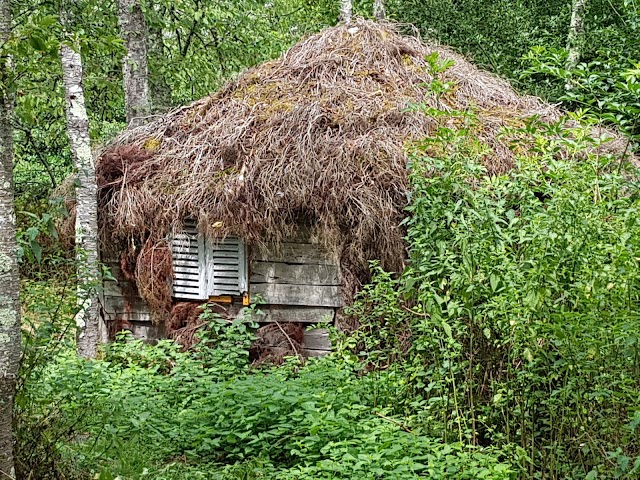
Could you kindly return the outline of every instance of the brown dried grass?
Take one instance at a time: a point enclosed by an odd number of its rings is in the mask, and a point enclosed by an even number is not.
[[[485,160],[489,173],[503,173],[514,165],[508,137],[497,135],[505,125],[520,125],[526,117],[537,116],[543,121],[553,121],[561,115],[556,108],[530,96],[519,96],[505,81],[476,68],[460,56],[443,47],[421,43],[417,38],[399,35],[392,25],[360,20],[353,25],[332,27],[304,40],[275,60],[248,70],[217,93],[169,113],[153,123],[125,132],[102,152],[98,162],[102,243],[118,248],[151,235],[158,239],[180,229],[186,217],[197,218],[201,230],[216,237],[232,234],[244,237],[250,244],[277,243],[291,235],[301,221],[312,226],[314,240],[341,259],[342,269],[353,290],[368,277],[368,261],[378,259],[386,270],[401,271],[405,254],[401,223],[407,200],[407,143],[431,136],[436,125],[434,119],[410,105],[421,103],[434,107],[436,102],[426,89],[432,80],[424,57],[434,51],[456,63],[445,74],[444,80],[455,82],[455,89],[441,99],[441,109],[475,109],[479,119],[478,139],[492,148]],[[140,268],[135,271],[144,298],[164,305],[142,277],[149,271]],[[622,140],[614,140],[608,148],[622,150]]]
[[[170,335],[174,332],[188,325],[191,325],[199,323],[199,318],[202,312],[201,304],[196,302],[179,302],[173,305],[167,326],[167,330]]]
[[[256,332],[256,338],[250,350],[250,360],[252,360],[252,366],[259,366],[267,364],[276,365],[280,365],[284,362],[286,357],[296,356],[303,360],[304,330],[302,324],[298,323],[284,323],[274,322],[260,327]]]
[[[173,274],[172,258],[170,248],[164,240],[156,241],[150,236],[145,243],[136,260],[135,273],[136,284],[138,292],[145,301],[151,310],[154,323],[166,322],[172,307],[171,298],[171,290]]]
[[[191,348],[195,344],[196,340],[195,334],[207,323],[199,319],[203,311],[201,304],[196,302],[179,302],[174,305],[166,324],[168,336],[185,349]]]

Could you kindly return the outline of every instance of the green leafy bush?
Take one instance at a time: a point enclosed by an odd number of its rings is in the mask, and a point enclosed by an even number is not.
[[[553,97],[565,103],[568,108],[575,110],[581,110],[597,120],[614,125],[637,142],[640,138],[640,64],[640,57],[624,59],[620,58],[609,61],[598,59],[582,64],[568,71],[565,65],[567,54],[565,50],[542,47],[535,47],[524,58],[531,66],[522,73],[523,77],[544,82],[555,91]],[[635,146],[630,145],[630,151]]]
[[[193,351],[185,352],[171,342],[163,341],[153,347],[125,337],[107,348],[103,359],[89,362],[78,358],[72,351],[62,353],[29,386],[30,400],[42,406],[48,417],[55,413],[55,431],[64,432],[50,447],[58,452],[56,461],[70,472],[84,472],[97,478],[239,478],[414,478],[420,476],[435,478],[475,478],[510,479],[514,472],[500,453],[460,444],[447,445],[413,431],[392,413],[394,397],[379,397],[372,385],[384,380],[378,375],[363,375],[359,367],[335,357],[312,361],[303,366],[294,358],[282,368],[263,371],[249,371],[245,348],[253,336],[244,321],[223,325],[213,317],[211,327]],[[389,384],[398,380],[390,376]]]
[[[353,310],[363,325],[359,339],[363,358],[375,358],[375,365],[389,365],[403,358],[397,374],[405,378],[404,407],[407,415],[432,434],[480,445],[500,446],[528,454],[532,461],[527,467],[532,478],[546,473],[557,479],[581,473],[613,474],[616,463],[609,452],[623,452],[627,460],[640,454],[640,438],[626,425],[638,407],[639,374],[640,288],[638,264],[640,248],[640,198],[637,193],[637,171],[619,157],[601,154],[589,130],[565,119],[552,126],[531,121],[523,127],[504,132],[512,138],[530,138],[525,150],[520,142],[513,146],[518,155],[516,168],[506,176],[488,176],[480,161],[491,153],[471,135],[472,123],[455,129],[443,126],[436,136],[416,149],[410,176],[413,187],[406,224],[411,262],[399,279],[378,270],[374,283],[363,291]],[[631,467],[619,475],[630,477]]]

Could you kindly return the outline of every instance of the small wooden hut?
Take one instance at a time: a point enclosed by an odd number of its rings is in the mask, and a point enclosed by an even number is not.
[[[341,318],[341,309],[368,278],[370,260],[378,260],[388,271],[401,271],[406,254],[401,225],[407,200],[407,145],[432,135],[437,124],[427,107],[456,110],[474,109],[479,125],[475,135],[491,149],[485,160],[489,174],[504,173],[512,167],[514,155],[505,136],[499,135],[504,126],[521,124],[527,117],[536,116],[542,121],[556,120],[560,112],[536,98],[517,95],[505,81],[478,69],[448,49],[423,43],[415,37],[401,35],[390,25],[360,20],[350,25],[329,28],[298,43],[278,59],[248,70],[216,93],[170,113],[149,124],[125,132],[103,150],[98,160],[99,214],[102,256],[118,280],[104,282],[103,315],[112,332],[125,327],[141,338],[179,337],[198,327],[196,305],[209,301],[224,315],[234,317],[243,305],[259,300],[262,304],[255,318],[263,323],[308,325]],[[326,333],[313,331],[297,341],[309,356],[329,349]],[[435,77],[453,87],[436,96],[430,87]],[[434,57],[454,63],[442,73],[433,68]]]

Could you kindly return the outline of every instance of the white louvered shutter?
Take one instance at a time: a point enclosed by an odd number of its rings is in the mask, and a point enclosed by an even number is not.
[[[207,276],[207,292],[209,296],[230,295],[243,295],[247,290],[247,275],[246,252],[245,243],[240,239],[236,237],[228,237],[223,240],[212,239],[207,242],[206,247],[207,256],[206,260]]]
[[[191,220],[184,223],[183,231],[174,236],[171,243],[174,274],[173,295],[176,299],[199,300],[205,300],[212,296],[229,295],[243,295],[248,289],[248,280],[246,252],[245,242],[236,237],[229,237],[223,240],[214,239],[207,241],[198,232],[196,221]]]
[[[198,233],[197,226],[195,221],[186,221],[184,225],[183,231],[175,235],[171,243],[172,250],[174,275],[173,290],[173,297],[180,299],[203,300],[208,298],[206,283],[206,273],[204,257],[204,238]]]

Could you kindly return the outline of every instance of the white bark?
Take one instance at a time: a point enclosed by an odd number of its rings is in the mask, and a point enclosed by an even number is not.
[[[352,0],[341,0],[340,21],[346,24],[350,24],[352,20],[353,5]]]
[[[100,283],[100,278],[98,266],[97,191],[94,160],[90,145],[89,125],[82,84],[82,67],[80,54],[64,43],[61,48],[61,56],[67,120],[67,131],[75,169],[77,173],[76,198],[76,236],[75,240],[78,284],[78,312],[76,316],[78,354],[87,358],[96,358],[99,338],[98,304],[97,293]]]
[[[8,58],[0,56],[0,478],[15,479],[15,473],[13,452],[14,440],[12,429],[13,406],[21,352],[20,312],[19,303],[19,278],[17,262],[17,252],[12,171],[13,167],[12,131],[11,127],[12,101],[6,89],[8,83],[9,69]],[[0,0],[0,45],[4,45],[9,37],[10,29],[10,9],[9,0]]]
[[[378,20],[384,20],[386,17],[386,13],[384,4],[384,0],[374,0],[373,9],[373,13],[374,17]]]
[[[571,70],[576,67],[580,59],[581,51],[584,38],[584,16],[587,0],[573,0],[572,8],[572,12],[568,37],[567,42],[567,47],[568,55],[566,63],[566,69]]]
[[[125,106],[127,122],[133,127],[141,125],[145,122],[150,112],[147,55],[147,30],[144,15],[138,0],[118,0],[120,29],[122,38],[125,44],[126,52],[123,63],[123,70],[125,97]]]

